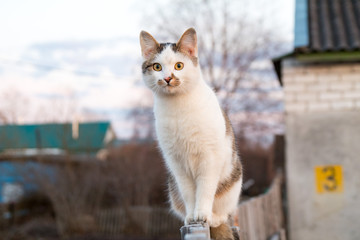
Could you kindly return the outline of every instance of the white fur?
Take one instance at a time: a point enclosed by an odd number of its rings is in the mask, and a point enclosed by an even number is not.
[[[228,178],[232,170],[232,138],[226,135],[226,124],[222,112],[215,94],[202,78],[200,67],[194,65],[190,58],[181,53],[174,51],[169,47],[156,57],[153,61],[161,64],[163,69],[159,72],[152,71],[151,74],[144,74],[144,80],[147,86],[154,91],[154,108],[157,137],[168,168],[174,176],[182,198],[185,203],[186,210],[185,223],[196,220],[205,220],[215,227],[227,221],[228,217],[236,208],[241,187],[241,177],[231,190],[215,200],[215,195],[218,183]],[[178,87],[159,86],[156,81],[167,77],[173,74],[180,79],[181,83]],[[178,62],[184,62],[184,68],[178,72],[173,66]]]

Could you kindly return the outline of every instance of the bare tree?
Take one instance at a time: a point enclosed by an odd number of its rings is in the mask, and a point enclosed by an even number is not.
[[[33,184],[37,187],[37,191],[50,199],[55,214],[59,232],[63,236],[68,236],[87,233],[97,231],[95,220],[95,215],[101,208],[101,203],[103,199],[107,184],[107,177],[103,162],[98,162],[90,161],[84,162],[74,162],[69,159],[64,162],[59,163],[54,163],[51,157],[47,157],[48,162],[33,162],[19,169],[26,182]]]
[[[159,11],[160,18],[151,18],[160,21],[154,25],[160,34],[173,37],[178,38],[181,33],[178,29],[184,29],[191,26],[195,26],[198,32],[199,57],[204,76],[218,94],[221,99],[224,110],[230,110],[231,106],[229,100],[234,98],[234,95],[238,95],[239,89],[245,90],[247,87],[242,83],[251,77],[251,67],[253,63],[261,58],[267,58],[277,45],[279,38],[274,31],[266,26],[264,18],[255,16],[250,11],[246,11],[246,1],[211,0],[213,1],[199,0],[192,1],[179,0],[171,2],[166,8],[162,4]],[[176,21],[176,27],[174,27],[174,18]]]
[[[36,121],[47,122],[71,122],[75,120],[80,120],[76,118],[80,115],[79,112],[78,99],[75,92],[71,89],[65,89],[63,95],[51,99],[37,109],[37,116],[42,116]]]
[[[134,140],[142,139],[146,139],[151,140],[155,138],[154,120],[154,116],[149,99],[153,99],[150,91],[144,91],[144,92],[141,98],[137,99],[132,103],[133,107],[128,113],[127,118],[132,121],[133,126],[132,127],[132,134],[131,138]]]
[[[255,12],[260,9],[255,6],[249,6],[250,1],[241,0],[237,1],[221,0],[196,0],[192,1],[180,0],[175,0],[166,5],[160,4],[157,10],[144,18],[150,24],[149,28],[155,32],[157,37],[164,39],[177,39],[184,29],[191,27],[195,27],[198,33],[199,58],[205,80],[208,81],[218,96],[224,111],[231,114],[241,111],[250,113],[265,109],[272,110],[279,106],[279,101],[269,100],[269,92],[262,88],[261,84],[267,76],[273,74],[271,68],[259,71],[255,70],[254,65],[262,59],[269,59],[271,54],[280,48],[281,44],[280,38],[275,30],[266,23],[272,20]],[[261,1],[265,5],[270,5],[265,1]]]
[[[47,101],[39,104],[35,99],[35,101],[30,99],[22,92],[18,89],[14,88],[10,88],[3,90],[0,94],[0,123],[5,124],[20,124],[24,122],[70,122],[75,120],[79,121],[80,112],[78,104],[78,100],[75,92],[70,89],[66,89],[65,93],[61,96],[47,100]]]
[[[164,183],[166,179],[166,168],[162,162],[160,153],[155,145],[152,141],[151,143],[143,143],[141,144],[133,143],[125,145],[119,148],[113,149],[110,152],[108,163],[108,171],[106,175],[111,176],[111,180],[113,188],[116,192],[112,195],[117,197],[116,198],[120,206],[125,206],[135,205],[148,206],[154,203],[154,198],[158,198],[157,194],[164,195],[166,187]],[[164,204],[164,202],[159,204]]]
[[[155,135],[154,128],[154,117],[152,108],[143,106],[140,105],[133,108],[130,112],[128,117],[132,119],[133,121],[133,132],[131,137],[133,140],[142,139],[140,138],[150,139],[148,140],[154,139]]]
[[[0,94],[0,121],[5,124],[15,124],[20,122],[26,119],[28,113],[29,103],[29,99],[22,93],[18,90],[14,88],[8,88]]]

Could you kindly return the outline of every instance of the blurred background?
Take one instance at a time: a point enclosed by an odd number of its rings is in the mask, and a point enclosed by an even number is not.
[[[0,28],[2,32],[0,51],[1,95],[1,122],[9,124],[110,120],[118,139],[128,139],[139,133],[142,138],[149,133],[144,129],[136,133],[139,122],[132,119],[133,109],[146,109],[152,106],[151,94],[144,87],[141,81],[141,72],[139,67],[142,63],[138,37],[140,31],[145,30],[151,33],[160,41],[176,41],[189,26],[194,26],[198,30],[201,59],[204,72],[221,99],[224,107],[232,113],[235,122],[246,121],[241,112],[255,111],[265,120],[264,112],[281,113],[282,107],[281,99],[282,93],[274,75],[269,57],[290,49],[293,37],[293,1],[278,0],[270,4],[265,1],[256,1],[252,3],[243,1],[197,1],[193,2],[181,1],[150,2],[144,1],[107,1],[103,2],[93,1],[60,2],[34,1],[30,2],[20,1],[2,3]],[[269,139],[260,137],[263,128],[270,128],[259,119],[258,123],[263,126],[247,126],[243,129],[248,137],[268,143]],[[274,125],[278,125],[280,116],[271,120]],[[278,127],[271,131],[282,131],[281,125]]]
[[[338,65],[330,65],[312,75],[307,72],[313,62],[319,70],[324,62],[352,62],[348,72],[355,72],[350,88],[358,88],[358,64],[359,18],[359,2],[355,0],[338,1],[270,0],[212,0],[122,1],[108,0],[74,1],[16,0],[0,1],[0,239],[11,239],[179,239],[178,230],[182,223],[169,214],[166,196],[166,171],[158,149],[153,125],[152,94],[144,85],[141,78],[141,53],[138,36],[141,30],[149,31],[159,42],[176,42],[187,28],[195,26],[198,36],[200,63],[205,77],[216,93],[223,108],[228,113],[233,124],[244,167],[244,186],[241,202],[272,191],[278,168],[284,169],[285,143],[284,139],[285,123],[290,121],[290,139],[296,139],[302,143],[307,142],[314,135],[302,135],[294,131],[303,127],[294,120],[301,112],[323,113],[330,110],[353,111],[359,106],[358,92],[352,93],[353,99],[344,93],[337,93],[336,89],[348,90],[338,85],[324,87],[336,92],[317,98],[320,102],[310,103],[313,93],[297,94],[297,90],[310,89],[320,78],[320,73],[326,72],[324,79],[339,76],[327,69]],[[279,189],[285,190],[284,184],[278,189],[280,224],[277,229],[268,228],[267,238],[281,228],[286,228],[286,213],[281,212],[286,203]],[[352,104],[321,102],[335,96],[338,103],[341,98],[352,99]],[[298,84],[295,73],[300,73],[297,79],[306,79],[310,86]],[[325,56],[320,54],[345,52],[345,54]],[[263,239],[252,237],[244,230],[247,239]],[[298,151],[308,150],[310,160],[312,151],[305,147]],[[321,139],[313,147],[327,142]],[[295,171],[298,166],[292,165],[290,171]],[[289,146],[299,146],[295,140]],[[349,51],[346,43],[352,46]]]

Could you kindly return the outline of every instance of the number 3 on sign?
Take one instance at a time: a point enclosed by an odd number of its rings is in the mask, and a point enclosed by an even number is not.
[[[315,167],[315,171],[316,185],[317,193],[336,193],[343,192],[343,183],[342,166],[338,165],[329,165],[327,166],[317,166]]]

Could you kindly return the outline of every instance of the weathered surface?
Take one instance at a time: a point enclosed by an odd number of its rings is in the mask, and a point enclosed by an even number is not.
[[[184,240],[210,240],[210,229],[207,223],[197,223],[196,224],[192,224],[183,226],[180,230],[181,234],[181,239]],[[239,234],[239,228],[235,226],[233,227],[232,228],[233,234],[235,239],[238,240],[240,239]]]
[[[197,223],[193,224],[182,226],[180,230],[181,234],[181,239],[184,240],[210,240],[210,230],[208,224],[204,223]]]
[[[286,112],[290,114],[294,113],[313,112],[344,111],[360,111],[360,63],[344,63],[340,64],[336,63],[329,64],[312,64],[300,63],[291,59],[283,60],[284,69],[283,73],[283,80],[285,96],[285,106]]]
[[[287,128],[286,133],[287,157],[287,180],[289,204],[290,239],[295,240],[305,239],[309,240],[326,239],[340,239],[345,240],[360,239],[359,217],[360,213],[360,176],[358,172],[360,168],[360,112],[352,111],[331,111],[327,112],[292,114],[288,114],[286,121]],[[343,191],[334,193],[318,193],[316,188],[314,166],[341,165],[343,173]]]
[[[282,230],[283,226],[283,213],[281,195],[282,178],[282,174],[278,173],[273,182],[270,188],[266,193],[250,199],[240,204],[235,215],[235,224],[240,227],[239,234],[241,240],[253,240],[266,239],[269,237]],[[285,237],[281,236],[280,240],[285,240]]]

